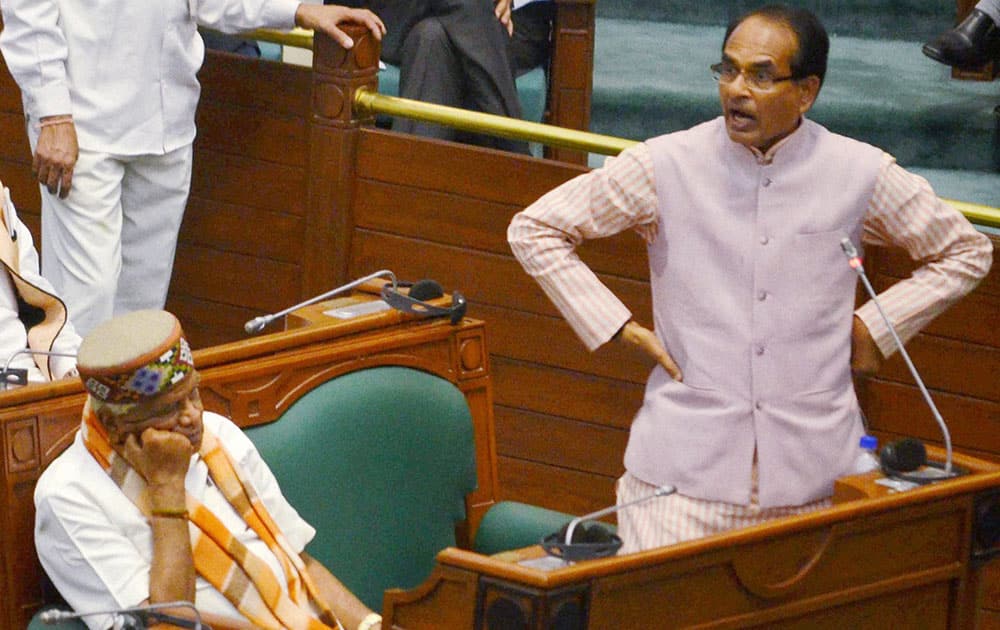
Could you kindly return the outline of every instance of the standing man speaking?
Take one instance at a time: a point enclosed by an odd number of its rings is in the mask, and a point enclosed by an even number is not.
[[[826,72],[829,39],[823,26],[811,11],[772,4],[735,19],[726,32],[720,61],[710,68],[719,86],[722,116],[687,130],[651,139],[548,193],[513,219],[508,234],[513,251],[591,351],[613,339],[633,346],[657,360],[633,424],[617,489],[619,505],[650,493],[657,485],[672,484],[679,492],[618,513],[625,552],[665,545],[828,505],[835,478],[852,472],[863,426],[851,371],[872,372],[894,351],[891,335],[871,302],[854,311],[856,276],[841,252],[840,240],[901,247],[922,264],[911,276],[883,292],[879,299],[905,341],[975,286],[989,270],[991,242],[936,196],[925,180],[902,169],[891,156],[873,146],[840,136],[805,118],[819,92]],[[647,242],[653,303],[654,330],[643,327],[574,252],[583,240],[608,236],[634,228]]]
[[[170,280],[176,242],[190,187],[195,118],[200,89],[196,76],[205,55],[198,24],[229,33],[261,27],[289,29],[296,25],[325,32],[346,48],[353,43],[337,25],[348,21],[365,25],[380,39],[385,28],[370,11],[333,6],[315,6],[292,0],[114,0],[96,3],[84,0],[4,0],[1,7],[4,23],[0,39],[0,52],[21,90],[33,160],[32,167],[42,188],[42,271],[68,304],[71,319],[83,335],[115,314],[164,306]]]

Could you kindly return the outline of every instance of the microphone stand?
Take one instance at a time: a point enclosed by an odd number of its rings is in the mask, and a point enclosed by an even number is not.
[[[179,627],[197,630],[211,630],[209,626],[202,623],[200,612],[191,601],[173,601],[119,609],[85,612],[75,612],[59,610],[46,610],[39,615],[39,619],[46,625],[56,625],[64,621],[97,615],[127,616],[137,618],[144,628],[150,620],[159,623],[167,623]],[[157,611],[171,608],[190,608],[194,614],[194,620]]]
[[[256,334],[273,321],[295,310],[318,302],[354,288],[372,279],[387,276],[391,279],[393,290],[397,289],[398,284],[395,274],[389,270],[381,270],[331,290],[325,293],[272,314],[257,317],[245,323],[244,327],[246,334]]]
[[[27,385],[27,370],[23,369],[11,369],[9,364],[17,357],[24,354],[66,357],[76,357],[77,353],[71,353],[55,351],[44,351],[27,348],[22,348],[11,354],[7,359],[0,374],[0,378],[3,384],[3,389],[7,389],[9,385]],[[11,376],[16,377],[11,380]]]
[[[885,323],[909,371],[913,377],[922,395],[942,433],[946,452],[946,459],[942,473],[935,475],[940,478],[947,478],[956,475],[952,470],[952,446],[950,432],[943,418],[931,397],[925,385],[896,331],[894,326],[882,306],[864,270],[862,261],[855,247],[848,237],[844,237],[840,243],[841,247],[851,266],[857,273],[864,287]],[[935,476],[934,469],[930,468],[927,476]]]
[[[567,544],[572,544],[572,536],[575,529],[581,522],[595,519],[618,511],[622,509],[657,497],[666,496],[675,493],[677,489],[673,486],[666,485],[658,487],[652,494],[641,497],[620,505],[615,505],[587,514],[572,519],[567,527],[565,542]]]

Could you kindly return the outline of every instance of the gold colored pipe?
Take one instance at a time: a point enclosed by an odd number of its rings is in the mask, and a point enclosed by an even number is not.
[[[633,140],[563,128],[411,100],[388,96],[362,89],[355,92],[355,105],[360,111],[396,116],[444,125],[462,130],[590,152],[605,155],[615,155],[638,143]],[[945,201],[959,210],[973,223],[1000,229],[1000,209],[967,202],[945,199]]]
[[[948,199],[943,200],[961,212],[973,223],[979,225],[987,226],[1000,229],[1000,209],[988,206],[967,202]]]
[[[396,116],[438,124],[461,130],[516,140],[531,141],[547,145],[609,155],[614,155],[635,144],[635,141],[605,135],[590,133],[500,116],[384,95],[364,89],[355,91],[354,104],[360,111]]]
[[[299,48],[313,50],[313,45],[314,31],[296,27],[290,31],[281,31],[270,29],[260,29],[241,33],[239,37],[254,40],[263,41]]]

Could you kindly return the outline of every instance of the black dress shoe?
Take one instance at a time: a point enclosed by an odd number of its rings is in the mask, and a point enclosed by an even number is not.
[[[977,67],[994,58],[1000,53],[1000,29],[986,13],[974,9],[961,23],[923,46],[923,53],[932,59],[951,66],[964,69]]]

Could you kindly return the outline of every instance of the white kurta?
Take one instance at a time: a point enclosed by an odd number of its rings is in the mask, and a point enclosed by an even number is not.
[[[149,597],[149,573],[153,554],[152,531],[146,519],[90,454],[78,433],[72,445],[44,471],[37,484],[34,497],[36,509],[35,544],[41,564],[65,600],[78,612],[94,611],[136,606]],[[203,415],[204,426],[215,434],[247,475],[264,504],[294,549],[300,553],[316,532],[284,498],[276,480],[248,437],[228,419],[206,411]],[[187,491],[204,504],[254,553],[266,561],[277,576],[284,575],[280,565],[267,546],[231,507],[208,476],[207,466],[196,453],[192,459],[185,482]],[[219,591],[202,578],[197,578],[195,603],[200,611],[240,618],[240,614]],[[105,628],[112,622],[107,617],[94,616],[84,619],[92,629]]]

